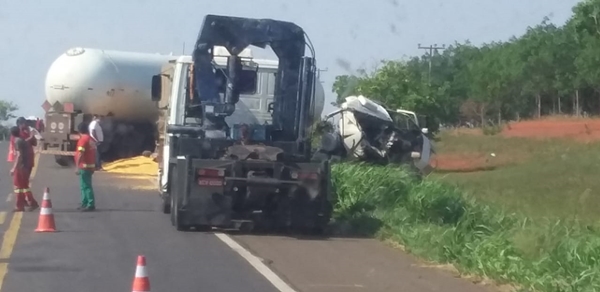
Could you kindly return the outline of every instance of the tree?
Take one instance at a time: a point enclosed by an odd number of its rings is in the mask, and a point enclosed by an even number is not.
[[[9,128],[7,124],[6,126],[6,121],[7,121],[12,118],[15,118],[14,111],[18,110],[18,106],[13,103],[8,101],[4,101],[0,100],[0,136],[3,140],[4,139],[9,136]]]
[[[583,111],[600,115],[600,44],[600,0],[586,0],[573,7],[573,15],[564,26],[558,27],[545,18],[538,25],[527,28],[523,36],[475,47],[468,42],[451,44],[444,52],[412,57],[407,60],[381,60],[381,67],[368,73],[357,76],[339,75],[332,90],[338,94],[338,104],[345,96],[360,94],[379,101],[392,108],[405,108],[429,116],[437,117],[442,123],[455,124],[474,119],[483,124],[493,120],[518,119],[522,117],[539,117],[549,114],[562,113],[571,108],[573,114],[579,115]],[[431,79],[428,79],[428,64],[430,60],[432,65]]]
[[[17,117],[13,115],[14,111],[18,110],[18,106],[13,103],[8,101],[4,101],[0,100],[0,122],[5,122],[12,118],[13,118]]]
[[[357,90],[361,81],[361,78],[351,75],[339,75],[341,76],[336,76],[335,80],[333,84],[332,92],[336,93],[336,99],[335,104],[339,105],[344,102],[344,98],[352,95],[356,95],[358,93]]]

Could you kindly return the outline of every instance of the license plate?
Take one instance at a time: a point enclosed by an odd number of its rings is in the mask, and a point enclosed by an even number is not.
[[[198,184],[201,186],[223,186],[223,180],[219,179],[209,179],[203,178],[198,180]]]

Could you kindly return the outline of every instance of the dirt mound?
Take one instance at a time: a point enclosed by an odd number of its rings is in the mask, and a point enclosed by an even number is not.
[[[547,119],[535,120],[513,123],[509,123],[502,132],[502,135],[506,137],[544,138],[567,138],[584,142],[600,141],[600,119],[587,119],[549,118]]]

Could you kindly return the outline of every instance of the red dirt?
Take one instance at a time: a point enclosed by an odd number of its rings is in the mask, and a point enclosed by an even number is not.
[[[509,123],[504,128],[501,134],[504,137],[517,137],[537,139],[552,138],[562,138],[586,143],[600,141],[600,119],[583,119],[555,117],[543,119]],[[479,153],[475,154],[448,154],[437,154],[431,164],[435,167],[437,172],[470,172],[487,170],[491,170],[509,164],[515,163],[525,157],[492,157],[488,154],[483,154]],[[465,134],[482,135],[481,129],[459,129],[454,131],[453,134]]]
[[[511,163],[515,159],[503,159],[486,154],[470,153],[472,154],[439,154],[434,157],[431,164],[435,169],[436,172],[471,172],[491,170],[495,169],[498,167],[504,166]]]
[[[552,118],[550,119],[534,120],[515,123],[509,123],[502,132],[502,135],[506,137],[516,137],[545,138],[567,138],[582,142],[600,141],[600,119],[570,119]]]

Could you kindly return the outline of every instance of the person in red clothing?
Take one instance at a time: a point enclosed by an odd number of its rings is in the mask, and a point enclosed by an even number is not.
[[[42,119],[38,118],[37,117],[36,124],[36,129],[39,133],[43,133],[45,128],[44,125],[44,123]]]
[[[20,137],[26,141],[30,146],[29,152],[33,155],[30,157],[34,157],[34,149],[37,145],[37,140],[34,134],[30,131],[29,127],[26,122],[26,119],[23,117],[19,117],[16,123],[20,130]],[[32,158],[29,167],[33,169],[34,163],[34,162]]]
[[[95,172],[96,150],[96,145],[89,133],[88,124],[83,122],[78,125],[78,131],[80,134],[80,138],[77,143],[75,162],[77,166],[76,174],[80,176],[81,198],[81,205],[78,209],[85,212],[95,210],[95,198],[92,183],[92,176]]]
[[[20,132],[20,137],[28,142],[33,146],[37,146],[37,141],[35,137],[31,132],[26,124],[26,121],[24,117],[19,117],[16,122],[17,127],[20,129],[21,133]],[[8,162],[14,162],[15,157],[16,153],[14,151],[14,141],[15,137],[11,135],[10,140],[9,149],[9,153],[7,159]],[[33,151],[33,149],[30,150]]]
[[[40,206],[33,196],[30,187],[29,176],[30,178],[30,170],[28,166],[33,158],[28,150],[29,145],[24,139],[20,137],[21,133],[20,129],[16,126],[11,128],[11,134],[14,138],[14,144],[15,160],[10,173],[13,178],[14,191],[16,198],[16,205],[14,211],[17,212],[23,212],[27,200],[31,212]]]
[[[26,174],[29,180],[35,161],[35,152],[34,147],[37,146],[37,140],[27,124],[27,120],[23,117],[19,117],[16,122],[16,123],[20,130],[20,137],[27,142],[28,148],[27,146],[27,150],[31,159],[27,162],[26,169]],[[33,207],[32,203],[28,197],[26,197],[26,205]]]

